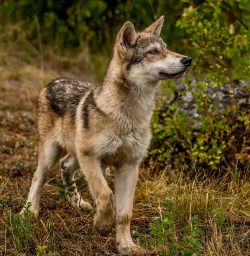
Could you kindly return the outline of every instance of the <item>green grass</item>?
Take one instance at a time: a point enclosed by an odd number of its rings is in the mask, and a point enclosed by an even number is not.
[[[15,252],[18,253],[22,252],[31,251],[35,246],[37,231],[35,226],[35,222],[33,217],[29,210],[29,205],[27,205],[22,215],[13,213],[10,209],[5,213],[7,225],[6,224],[7,230],[11,238],[11,244]]]
[[[55,256],[59,254],[53,253],[47,248],[55,243],[55,237],[53,227],[53,223],[49,223],[43,227],[46,231],[46,238],[45,245],[39,245],[39,231],[37,221],[33,216],[29,210],[30,205],[25,203],[25,211],[21,214],[17,213],[13,213],[12,210],[7,210],[5,213],[6,228],[7,234],[10,238],[10,244],[12,248],[14,254],[18,256],[34,255],[39,256]]]
[[[238,180],[227,183],[223,181],[207,180],[202,182],[198,180],[189,180],[183,176],[178,174],[179,178],[171,181],[164,175],[158,175],[153,178],[149,177],[142,182],[137,192],[137,198],[145,201],[144,206],[154,213],[149,219],[146,231],[140,227],[133,231],[134,235],[144,246],[150,250],[156,251],[161,255],[177,256],[200,255],[247,255],[246,252],[250,245],[248,241],[248,225],[250,209],[250,202],[249,198],[250,190],[250,186],[247,180]]]

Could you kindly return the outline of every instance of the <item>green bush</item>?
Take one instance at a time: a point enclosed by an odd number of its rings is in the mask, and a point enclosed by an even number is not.
[[[233,79],[249,79],[250,58],[249,53],[249,32],[246,24],[250,18],[245,16],[249,3],[245,1],[220,1],[208,0],[196,6],[192,1],[184,1],[190,3],[189,7],[185,9],[182,16],[177,22],[177,26],[182,29],[184,34],[189,35],[186,39],[187,51],[191,51],[194,58],[190,79],[185,81],[185,91],[173,89],[180,97],[187,97],[188,93],[192,95],[192,106],[195,113],[180,110],[184,102],[175,101],[171,103],[164,103],[166,107],[159,107],[155,112],[153,123],[154,134],[150,156],[162,166],[170,165],[176,167],[180,167],[191,170],[198,168],[220,170],[229,170],[235,169],[239,171],[249,170],[249,150],[250,132],[249,121],[250,117],[249,108],[249,85],[244,87],[239,99],[237,93],[237,87],[242,86],[242,81],[236,81],[234,86]],[[212,99],[208,92],[210,90],[216,92],[218,90],[229,95],[227,104],[215,93],[216,99]]]
[[[133,1],[126,0],[120,1],[107,1],[101,0],[89,1],[69,1],[65,0],[55,1],[47,0],[36,2],[29,0],[23,0],[17,1],[13,0],[9,0],[3,2],[0,6],[0,21],[3,26],[0,30],[0,37],[2,34],[2,40],[6,40],[6,33],[10,34],[11,30],[14,38],[24,37],[39,49],[41,44],[57,50],[58,52],[62,52],[66,49],[74,49],[89,48],[94,51],[101,50],[104,52],[111,51],[115,35],[123,23],[127,20],[132,20],[136,25],[137,29],[143,29],[148,25],[156,18],[163,14],[168,16],[166,24],[167,29],[172,34],[168,41],[172,42],[179,37],[174,28],[175,21],[180,14],[185,4],[181,2],[176,3],[174,0],[168,1],[157,0],[153,1],[143,1],[145,0]],[[166,34],[165,28],[163,33]]]
[[[247,170],[249,163],[249,111],[249,105],[248,98],[250,93],[246,94],[245,99],[241,99],[242,106],[235,95],[230,95],[230,101],[222,104],[221,99],[211,99],[211,95],[206,92],[208,85],[213,86],[217,86],[215,83],[199,82],[195,86],[193,81],[187,85],[186,91],[179,92],[180,98],[190,93],[193,97],[192,109],[183,110],[181,108],[185,102],[177,101],[168,105],[166,109],[156,108],[153,125],[154,136],[152,142],[152,148],[149,154],[161,166],[171,165],[176,168],[181,167],[185,169],[200,168],[206,169],[225,170],[231,167],[238,170]],[[217,95],[214,91],[213,95]]]
[[[204,76],[209,79],[217,81],[218,80],[229,81],[232,79],[249,79],[249,61],[250,57],[249,50],[250,49],[249,42],[250,35],[247,24],[250,22],[249,13],[250,8],[249,1],[242,0],[238,1],[233,0],[229,1],[223,1],[209,0],[203,1],[204,3],[196,5],[193,3],[197,1],[185,0],[185,2],[189,2],[190,4],[188,8],[184,8],[182,16],[177,22],[177,26],[182,30],[185,35],[186,50],[191,53],[195,59],[193,66],[194,74],[199,77]]]

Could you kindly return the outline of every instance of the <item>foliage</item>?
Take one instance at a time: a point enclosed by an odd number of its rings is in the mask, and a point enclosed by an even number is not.
[[[229,170],[230,167],[239,171],[247,170],[249,163],[249,114],[247,105],[240,105],[236,95],[230,95],[231,101],[222,103],[220,99],[212,99],[207,92],[208,86],[218,86],[214,83],[188,81],[189,83],[186,90],[179,93],[183,99],[185,95],[192,95],[193,99],[193,109],[184,110],[180,109],[186,102],[177,101],[173,103],[168,103],[167,108],[163,110],[157,107],[153,123],[154,136],[152,142],[152,149],[150,152],[151,157],[158,161],[158,165],[165,166],[170,164],[174,167],[182,167],[186,169],[197,168],[220,170]],[[224,86],[223,90],[226,90]]]
[[[177,26],[184,31],[187,38],[186,44],[188,48],[193,49],[193,53],[195,58],[195,62],[193,66],[194,73],[199,76],[204,74],[211,80],[218,80],[229,81],[233,78],[243,79],[248,78],[249,72],[249,52],[250,48],[249,44],[250,34],[246,22],[250,22],[247,10],[249,11],[249,3],[242,1],[222,1],[208,0],[203,3],[196,5],[191,1],[184,1],[190,3],[189,7],[184,9],[182,16],[177,22]]]
[[[154,248],[160,248],[159,255],[180,256],[187,256],[198,255],[202,249],[202,245],[200,239],[202,232],[201,228],[199,226],[199,221],[197,216],[193,216],[190,221],[189,220],[183,228],[179,231],[176,225],[176,206],[172,200],[166,200],[164,204],[165,209],[161,217],[157,217],[153,219],[149,226],[150,239],[147,243],[147,247]],[[143,236],[141,236],[140,232],[137,231],[133,233],[145,244],[145,240]]]
[[[63,182],[60,183],[59,186],[57,198],[59,200],[66,200],[68,197],[72,197],[76,188],[83,187],[87,185],[85,180],[83,176],[77,175],[75,174],[73,178],[72,179],[71,175],[66,172],[65,171],[63,178]]]
[[[182,233],[181,239],[177,240],[177,230],[175,226],[174,219],[175,215],[174,211],[174,203],[171,201],[166,201],[165,204],[168,212],[161,218],[156,218],[150,225],[150,233],[154,239],[156,247],[162,246],[161,251],[161,255],[174,255],[178,256],[179,255],[188,256],[194,255],[200,252],[202,248],[199,238],[201,234],[201,230],[199,226],[197,216],[192,217],[191,221],[189,222],[187,227],[183,228]]]
[[[249,57],[246,53],[249,49],[249,33],[247,29],[249,21],[249,2],[244,0],[217,1],[213,0],[199,1],[186,0],[182,1],[143,0],[135,1],[122,0],[118,1],[106,1],[102,0],[88,1],[68,1],[64,0],[56,1],[47,0],[36,2],[29,0],[23,0],[17,1],[9,0],[3,2],[0,6],[0,19],[2,26],[0,30],[1,40],[9,39],[6,34],[11,34],[13,39],[24,37],[39,48],[46,45],[60,52],[66,49],[83,48],[89,47],[92,51],[101,50],[106,52],[111,50],[115,35],[122,24],[126,20],[132,20],[138,29],[143,29],[156,18],[163,14],[167,17],[162,34],[172,49],[194,56],[196,60],[195,70],[199,75],[209,68],[213,80],[218,76],[230,79],[230,74],[237,76],[239,71],[247,75]],[[232,65],[234,69],[230,69]]]
[[[249,78],[250,57],[249,52],[249,32],[245,23],[250,19],[245,16],[249,4],[244,1],[220,1],[208,0],[196,5],[193,1],[184,1],[189,3],[189,7],[184,9],[183,16],[177,21],[177,26],[188,36],[185,40],[187,48],[187,52],[192,50],[194,61],[192,68],[191,79],[185,81],[186,86],[184,91],[172,89],[182,97],[192,96],[195,113],[191,111],[181,111],[181,103],[177,101],[167,104],[167,108],[160,107],[156,109],[153,124],[154,135],[150,155],[162,166],[171,165],[175,167],[183,167],[190,170],[200,167],[204,169],[225,169],[247,170],[249,165],[249,104],[246,98],[245,107],[240,106],[240,100],[234,91],[230,92],[231,88],[226,89],[226,83],[232,84],[234,78],[243,79]],[[226,90],[234,101],[231,105],[231,99],[226,103],[215,94],[215,99],[211,99],[207,90]],[[249,96],[249,85],[244,94]],[[236,82],[236,88],[242,82]]]
[[[5,212],[6,223],[7,231],[11,238],[11,245],[13,250],[15,251],[16,255],[27,255],[26,253],[39,256],[56,256],[56,254],[50,251],[48,248],[50,244],[53,244],[55,239],[54,236],[53,224],[49,222],[45,227],[46,229],[48,240],[46,243],[49,245],[39,245],[38,240],[38,234],[37,232],[38,226],[32,214],[29,209],[30,207],[30,203],[25,204],[23,214],[15,214],[10,210]]]
[[[29,251],[35,246],[36,232],[35,226],[33,221],[34,221],[33,217],[30,211],[29,210],[30,205],[28,204],[27,204],[24,211],[22,215],[18,214],[14,214],[10,211],[5,215],[7,215],[8,223],[7,228],[12,237],[12,245],[14,249],[18,252]]]
[[[53,253],[49,251],[48,251],[46,246],[37,246],[36,249],[36,256],[55,256],[58,254]]]
[[[16,38],[20,37],[20,32],[25,33],[24,37],[40,48],[39,44],[47,45],[60,52],[66,49],[89,47],[93,50],[101,50],[106,51],[111,49],[115,34],[124,22],[129,19],[139,25],[140,30],[151,23],[153,18],[157,18],[168,10],[169,16],[167,26],[169,31],[170,29],[174,35],[175,31],[173,28],[176,18],[180,13],[184,5],[182,2],[157,0],[153,1],[147,0],[131,1],[127,0],[119,1],[107,1],[101,0],[89,1],[68,1],[64,0],[56,1],[47,0],[36,2],[29,0],[22,0],[18,1],[11,0],[2,2],[0,8],[0,20],[6,27],[2,29],[3,39],[6,37],[5,33],[11,31],[8,26],[13,23],[13,37]]]
[[[148,228],[148,233],[143,230],[143,234],[138,228],[133,231],[133,236],[137,238],[144,247],[158,255],[181,256],[210,255],[211,251],[206,247],[209,243],[213,244],[214,242],[219,247],[217,251],[218,255],[235,255],[233,251],[232,254],[228,254],[224,250],[220,248],[224,242],[228,244],[228,240],[220,241],[221,235],[232,238],[237,229],[230,219],[226,209],[222,207],[219,201],[217,202],[213,200],[207,204],[206,198],[197,191],[195,193],[194,182],[190,191],[186,188],[180,187],[180,191],[184,189],[186,193],[175,191],[173,198],[163,200],[161,204],[158,204],[159,216],[151,218]]]

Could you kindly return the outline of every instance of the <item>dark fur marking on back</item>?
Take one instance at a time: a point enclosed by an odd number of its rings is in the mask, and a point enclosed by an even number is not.
[[[89,108],[91,107],[97,111],[99,113],[103,115],[105,115],[105,113],[100,109],[98,107],[95,102],[93,90],[88,94],[88,96],[86,98],[84,103],[83,104],[82,110],[83,126],[85,129],[89,129]]]
[[[71,117],[72,121],[76,120],[75,119],[76,109],[82,97],[91,89],[90,84],[84,82],[79,80],[69,79],[65,78],[61,78],[53,81],[49,84],[46,90],[46,98],[48,102],[48,104],[55,113],[60,116],[64,116],[66,114]]]
[[[65,104],[64,100],[65,88],[63,87],[57,87],[56,89],[53,83],[54,81],[48,85],[46,92],[46,98],[48,101],[48,103],[51,108],[57,115],[62,116],[65,114]]]
[[[87,102],[86,102],[85,102],[82,109],[83,125],[85,129],[89,129],[89,111]],[[86,100],[87,101],[88,97]]]

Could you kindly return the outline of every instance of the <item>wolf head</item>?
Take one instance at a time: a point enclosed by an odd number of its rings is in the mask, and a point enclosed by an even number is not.
[[[122,66],[122,70],[128,81],[132,83],[154,83],[160,80],[179,78],[186,72],[191,64],[192,58],[178,54],[167,49],[166,45],[160,35],[164,21],[164,17],[162,16],[142,32],[136,32],[133,24],[129,21],[124,24],[118,33],[116,39],[115,50]]]

